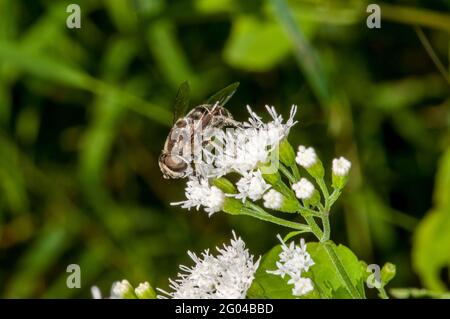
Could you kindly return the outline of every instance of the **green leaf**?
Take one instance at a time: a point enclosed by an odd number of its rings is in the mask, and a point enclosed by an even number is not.
[[[237,193],[237,191],[235,187],[227,178],[223,177],[219,178],[217,178],[212,181],[213,184],[224,192],[228,194],[233,194]]]
[[[222,210],[227,213],[230,214],[234,215],[238,215],[242,214],[243,205],[241,201],[234,198],[229,197],[225,197],[223,208]]]
[[[275,21],[258,19],[252,16],[247,16],[243,15],[235,19],[230,36],[226,45],[224,53],[225,60],[232,66],[250,71],[265,71],[269,70],[279,63],[284,58],[289,54],[290,48],[290,44],[281,27]],[[271,39],[272,44],[268,46],[268,39]]]
[[[437,291],[442,292],[446,290],[446,286],[440,277],[440,270],[450,265],[450,203],[449,199],[450,179],[450,148],[448,148],[442,158],[438,169],[434,194],[434,207],[419,224],[414,235],[412,259],[414,268],[419,275],[426,288]]]
[[[314,288],[314,292],[298,298],[351,298],[350,294],[348,293],[329,256],[322,243],[312,242],[307,244],[307,249],[315,263],[303,276],[310,278],[313,282]],[[256,273],[253,283],[248,292],[248,298],[294,298],[291,293],[293,286],[287,284],[289,278],[285,277],[284,279],[279,276],[267,273],[266,270],[275,270],[278,257],[282,247],[278,245],[268,252],[262,259],[259,267]],[[364,280],[365,270],[360,262],[350,249],[342,245],[337,246],[333,244],[337,254],[349,276],[351,281],[364,296]]]

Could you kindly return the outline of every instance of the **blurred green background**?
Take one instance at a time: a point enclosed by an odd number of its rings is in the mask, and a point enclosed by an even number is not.
[[[265,104],[273,105],[287,117],[291,104],[299,104],[298,124],[290,133],[291,144],[313,145],[328,167],[333,156],[344,155],[354,163],[348,187],[332,212],[332,238],[351,247],[362,260],[380,265],[389,260],[397,265],[397,275],[391,287],[423,286],[436,291],[448,290],[450,273],[450,37],[450,1],[386,1],[381,4],[382,29],[367,29],[367,1],[297,0],[112,0],[106,1],[0,0],[0,296],[5,298],[90,297],[89,288],[96,283],[106,293],[113,281],[127,277],[133,284],[146,280],[156,287],[168,288],[167,278],[176,276],[178,264],[190,264],[185,250],[198,251],[221,244],[230,238],[232,229],[242,236],[254,254],[262,254],[276,244],[275,235],[284,229],[244,217],[233,217],[220,213],[213,215],[171,207],[169,203],[183,199],[184,182],[163,179],[156,162],[171,124],[171,108],[179,83],[189,80],[195,105],[231,82],[240,81],[242,85],[227,106],[237,119],[245,120],[247,103],[263,114]],[[81,6],[81,29],[66,28],[66,6],[74,2]],[[66,288],[66,266],[73,263],[80,264],[82,289]]]

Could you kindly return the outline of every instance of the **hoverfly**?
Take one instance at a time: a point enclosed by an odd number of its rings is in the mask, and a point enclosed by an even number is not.
[[[237,126],[237,122],[233,118],[231,114],[224,106],[235,92],[239,84],[238,82],[232,84],[219,91],[211,97],[203,104],[196,106],[184,116],[189,106],[189,95],[190,91],[188,83],[184,82],[180,87],[177,94],[174,105],[174,120],[173,125],[166,140],[161,154],[159,158],[159,165],[164,178],[184,178],[194,173],[192,166],[193,157],[191,152],[194,148],[194,140],[196,136],[202,136],[201,132],[197,134],[199,130],[218,129]],[[208,143],[208,140],[204,139],[199,142],[203,144]]]

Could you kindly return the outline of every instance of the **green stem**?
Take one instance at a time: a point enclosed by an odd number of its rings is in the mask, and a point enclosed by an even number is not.
[[[344,267],[335,250],[334,244],[329,241],[322,243],[327,252],[341,280],[345,286],[347,290],[353,299],[363,299],[363,297],[356,287],[352,283],[350,278]]]
[[[294,165],[290,166],[290,167],[292,171],[296,181],[300,180],[301,176],[298,168],[296,165]]]
[[[316,211],[306,207],[300,206],[298,209],[301,215],[303,216],[307,216],[322,217],[322,216],[321,212]]]
[[[324,212],[322,216],[323,234],[322,238],[320,240],[321,242],[325,242],[329,240],[330,238],[330,231],[331,233],[330,226],[329,217],[329,213],[325,212]]]
[[[329,199],[330,197],[327,186],[326,185],[323,178],[316,178],[316,181],[320,188],[324,198],[325,202],[325,212],[329,212],[330,207],[330,203]]]
[[[285,220],[274,216],[268,213],[260,207],[249,202],[245,204],[249,206],[241,211],[243,215],[251,216],[256,218],[276,224],[282,226],[306,232],[311,232],[312,230],[310,226],[290,221]]]
[[[323,236],[323,233],[319,226],[317,224],[313,217],[309,216],[304,216],[305,219],[310,228],[311,232],[318,238],[319,241]]]
[[[333,193],[330,195],[329,199],[329,203],[330,207],[334,204],[339,197],[341,193],[341,191],[337,189],[334,189]]]
[[[389,297],[386,292],[383,286],[382,286],[377,290],[379,290],[379,294],[380,298],[385,299],[389,299]]]
[[[287,177],[292,184],[296,182],[297,180],[293,174],[291,173],[287,167],[280,163],[279,166],[280,171]]]

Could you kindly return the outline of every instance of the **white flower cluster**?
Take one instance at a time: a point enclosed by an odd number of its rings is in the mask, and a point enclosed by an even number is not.
[[[180,268],[183,272],[178,274],[178,278],[174,280],[170,280],[170,287],[173,292],[168,292],[158,289],[164,295],[158,295],[158,298],[191,299],[242,299],[246,297],[246,293],[254,278],[254,274],[258,268],[260,259],[254,262],[254,256],[250,254],[242,239],[233,233],[233,238],[229,246],[224,245],[223,248],[216,248],[219,254],[216,256],[211,255],[207,249],[199,256],[189,251],[188,254],[195,264],[191,267],[181,265]]]
[[[302,277],[302,273],[307,272],[310,267],[314,265],[314,261],[312,260],[310,255],[307,251],[305,242],[303,238],[300,241],[300,246],[296,245],[292,241],[288,247],[279,235],[277,236],[281,243],[282,251],[279,255],[279,261],[276,262],[277,269],[272,271],[267,270],[267,273],[278,275],[284,278],[286,275],[290,277],[288,284],[293,284],[292,294],[296,296],[301,296],[313,291],[314,287],[311,279]]]
[[[250,117],[247,122],[242,122],[236,127],[223,130],[216,130],[212,133],[208,133],[209,139],[213,136],[214,141],[202,149],[202,157],[197,157],[196,168],[196,172],[207,178],[214,177],[220,177],[231,172],[237,172],[244,175],[256,169],[259,164],[267,163],[270,159],[271,152],[278,146],[279,142],[288,136],[290,128],[296,124],[294,118],[297,108],[294,104],[291,109],[289,118],[285,124],[281,115],[278,115],[273,107],[265,106],[273,120],[265,124],[260,117],[248,106],[247,107]]]
[[[273,154],[278,161],[278,155],[274,151],[282,140],[287,137],[291,127],[296,124],[294,118],[297,109],[296,105],[291,108],[289,119],[284,124],[282,116],[277,114],[273,107],[265,106],[273,120],[265,124],[260,117],[248,107],[250,117],[247,122],[239,123],[238,127],[224,130],[215,130],[213,134],[209,131],[208,136],[211,140],[202,150],[202,156],[196,157],[195,166],[196,176],[191,176],[185,189],[187,200],[173,203],[187,209],[204,207],[209,216],[222,209],[225,194],[216,187],[209,185],[209,179],[220,177],[232,172],[237,172],[242,176],[236,185],[239,193],[231,195],[245,202],[248,197],[253,201],[259,200],[270,189],[270,185],[265,182],[257,165],[269,163]],[[273,190],[264,202],[267,208],[277,209],[281,206],[282,198],[281,194]]]
[[[252,201],[256,201],[260,199],[263,195],[270,187],[270,185],[266,183],[263,178],[260,170],[256,170],[245,174],[236,184],[237,188],[239,192],[235,197],[244,201],[245,201],[248,196]]]
[[[225,195],[220,189],[214,186],[210,186],[207,179],[199,179],[191,178],[187,183],[185,190],[186,200],[179,202],[171,203],[171,205],[181,205],[181,207],[189,210],[194,206],[198,211],[200,207],[204,207],[204,209],[210,216],[216,212],[220,211],[222,209]]]

